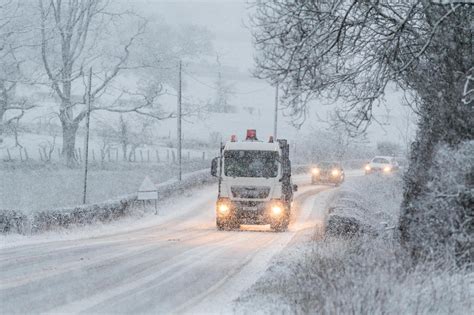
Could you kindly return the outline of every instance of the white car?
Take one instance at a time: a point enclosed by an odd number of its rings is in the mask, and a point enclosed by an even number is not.
[[[399,170],[399,166],[397,161],[396,161],[394,157],[386,156],[375,156],[369,163],[365,165],[365,174],[367,175],[373,173],[382,173],[389,174]]]

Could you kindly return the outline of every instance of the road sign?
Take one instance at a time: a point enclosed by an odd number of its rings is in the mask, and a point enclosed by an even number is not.
[[[137,200],[140,200],[145,202],[149,200],[154,200],[155,202],[155,214],[157,214],[157,205],[158,193],[157,189],[155,185],[150,179],[147,175],[144,180],[140,186],[137,193]]]

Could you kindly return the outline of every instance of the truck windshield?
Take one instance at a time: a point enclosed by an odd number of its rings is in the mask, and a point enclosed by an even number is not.
[[[277,161],[278,153],[273,151],[264,151],[242,150],[229,150],[224,153],[224,172],[226,176],[235,177],[263,177],[267,178],[272,177],[276,177],[278,173],[278,163]]]

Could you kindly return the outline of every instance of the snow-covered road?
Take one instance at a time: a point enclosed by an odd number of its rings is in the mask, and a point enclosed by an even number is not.
[[[3,313],[49,312],[60,313],[78,312],[93,313],[115,313],[119,312],[136,313],[226,313],[232,311],[232,301],[239,296],[240,292],[250,286],[266,268],[272,256],[280,251],[299,233],[323,224],[324,214],[324,204],[318,197],[318,193],[331,187],[310,185],[308,176],[300,176],[295,180],[301,186],[295,200],[295,212],[288,232],[282,233],[265,232],[267,228],[242,226],[241,231],[217,231],[214,221],[215,186],[204,187],[198,191],[198,201],[183,205],[180,210],[169,216],[164,215],[156,224],[144,226],[134,224],[107,234],[73,239],[49,239],[42,242],[26,243],[5,247],[0,251],[0,305]]]

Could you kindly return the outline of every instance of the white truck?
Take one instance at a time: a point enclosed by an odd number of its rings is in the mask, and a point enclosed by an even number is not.
[[[297,190],[297,186],[292,184],[291,175],[291,164],[289,158],[289,146],[286,140],[279,139],[275,142],[271,136],[268,142],[258,141],[255,129],[247,130],[246,140],[238,142],[236,136],[232,136],[230,141],[221,146],[220,155],[212,160],[211,175],[218,177],[218,197],[216,205],[216,225],[219,230],[240,228],[240,224],[269,224],[274,231],[283,231],[287,229],[290,220],[293,192]]]

